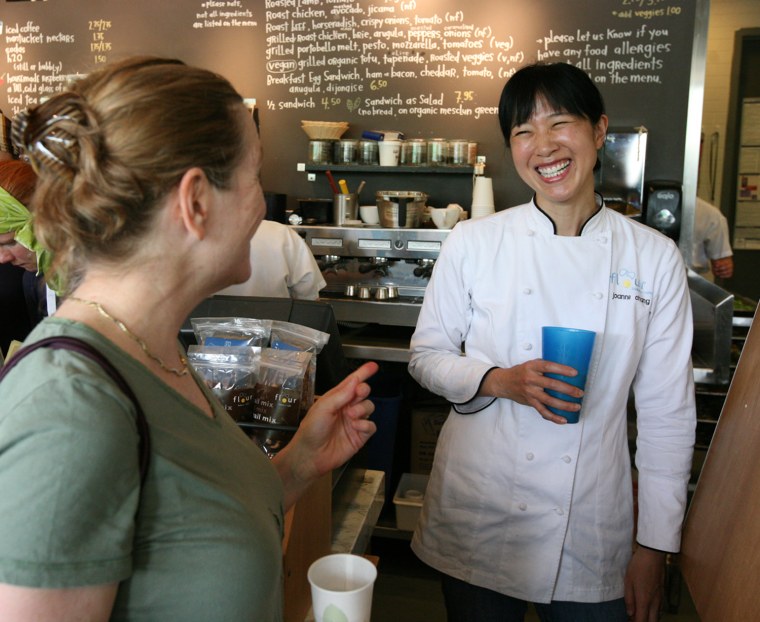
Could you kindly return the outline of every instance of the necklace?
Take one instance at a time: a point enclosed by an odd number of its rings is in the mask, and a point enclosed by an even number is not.
[[[184,356],[180,355],[181,368],[173,368],[166,365],[162,359],[150,351],[146,343],[139,337],[135,334],[120,320],[108,313],[101,304],[95,301],[83,299],[74,296],[70,296],[66,299],[77,302],[96,309],[100,315],[114,323],[120,330],[137,343],[145,354],[159,365],[164,370],[177,376],[184,376],[188,374],[188,369],[187,360]]]

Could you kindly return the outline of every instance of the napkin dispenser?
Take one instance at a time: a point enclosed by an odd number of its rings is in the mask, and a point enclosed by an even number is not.
[[[661,232],[677,242],[679,238],[682,219],[682,185],[679,181],[653,180],[646,183],[645,188],[645,221],[647,225]]]

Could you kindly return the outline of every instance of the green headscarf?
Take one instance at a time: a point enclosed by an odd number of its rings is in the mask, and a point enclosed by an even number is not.
[[[0,233],[15,232],[14,240],[37,255],[38,273],[47,274],[52,262],[52,255],[39,244],[34,234],[32,213],[4,188],[0,185]]]

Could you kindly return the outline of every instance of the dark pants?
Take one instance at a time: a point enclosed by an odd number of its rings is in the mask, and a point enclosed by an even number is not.
[[[448,622],[523,622],[528,606],[527,602],[484,588],[472,585],[446,575],[441,575]],[[534,604],[537,613],[542,622],[627,622],[627,618],[624,599],[620,599],[598,603],[583,603],[564,601],[553,601],[549,604]]]

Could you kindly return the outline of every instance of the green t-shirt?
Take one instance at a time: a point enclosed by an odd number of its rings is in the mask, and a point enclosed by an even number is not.
[[[150,427],[151,455],[147,480],[140,491],[135,407],[95,363],[70,351],[44,349],[31,353],[0,383],[0,582],[24,586],[65,587],[121,582],[112,620],[265,621],[282,619],[282,485],[273,466],[259,448],[241,432],[219,404],[212,420],[121,349],[82,324],[50,317],[37,327],[26,342],[53,335],[69,335],[89,341],[121,372],[143,408]],[[214,396],[200,383],[213,404]]]

